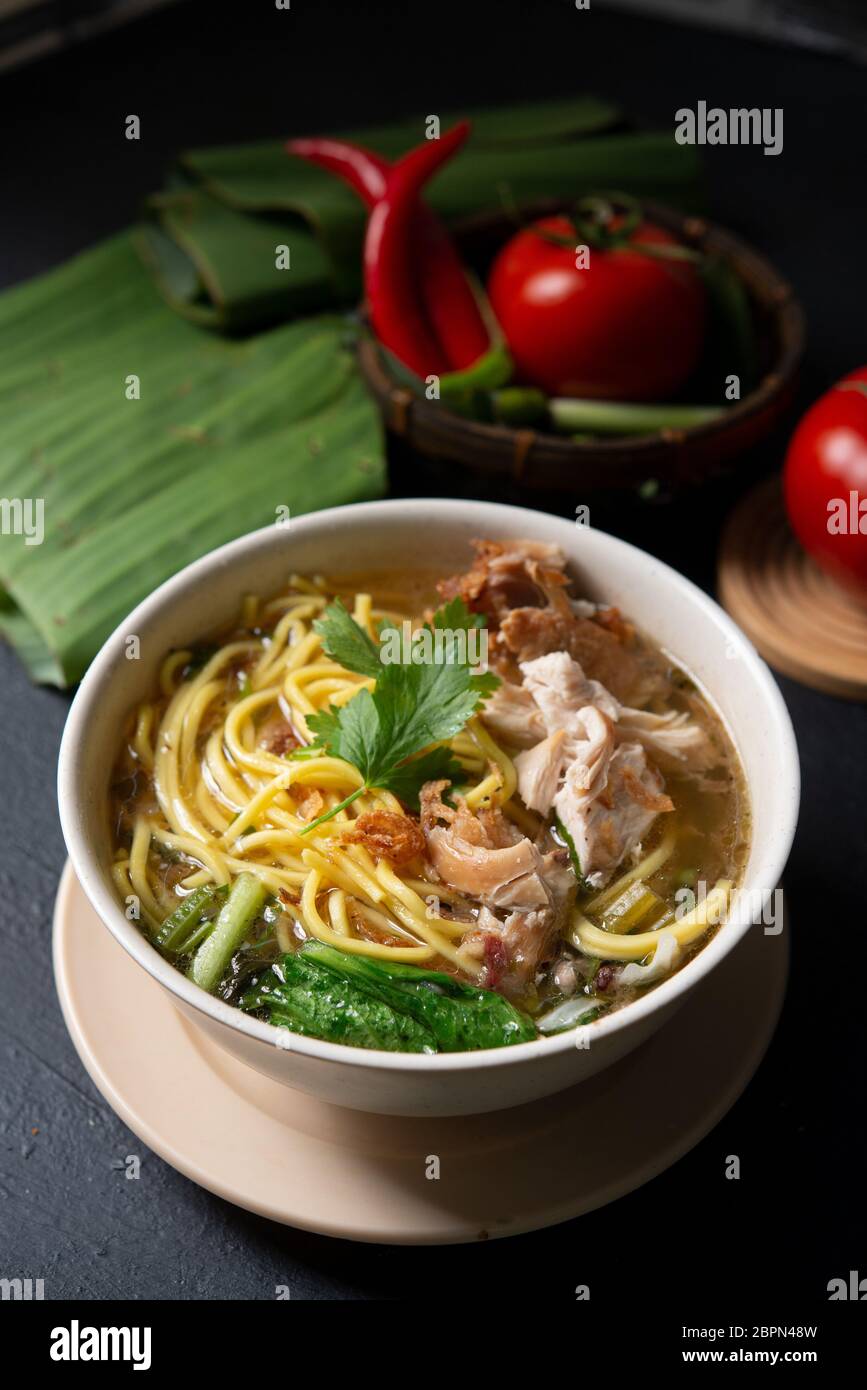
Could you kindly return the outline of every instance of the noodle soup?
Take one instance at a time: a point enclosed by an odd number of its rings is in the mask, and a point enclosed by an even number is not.
[[[234,630],[164,658],[158,691],[132,715],[112,786],[113,873],[119,893],[157,949],[202,987],[246,1011],[301,1034],[383,1050],[429,1052],[499,1047],[591,1024],[681,968],[715,931],[743,869],[748,845],[748,806],[737,758],[721,723],[692,682],[616,611],[574,596],[557,547],[517,541],[480,543],[474,564],[462,575],[293,576],[281,595],[243,597]],[[401,660],[383,660],[394,632],[402,633]],[[471,662],[483,638],[487,671]]]

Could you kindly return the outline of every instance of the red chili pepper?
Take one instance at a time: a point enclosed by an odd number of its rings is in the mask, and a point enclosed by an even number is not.
[[[356,191],[370,210],[385,193],[387,177],[391,167],[389,161],[371,151],[347,142],[326,138],[299,138],[288,141],[285,147],[287,151],[338,175]]]
[[[444,224],[425,204],[419,203],[413,225],[419,248],[418,254],[422,269],[422,294],[426,310],[453,370],[460,370],[474,364],[490,347],[489,333],[457,250]]]
[[[421,295],[423,310],[452,370],[459,370],[474,363],[489,348],[489,335],[458,253],[442,221],[421,199],[417,199],[416,208],[412,215],[412,234],[418,245],[416,258],[420,269]],[[371,210],[385,196],[387,181],[392,168],[388,161],[373,152],[345,141],[303,138],[287,142],[287,150],[336,174],[351,186]],[[463,132],[453,148],[462,143],[470,128],[465,123],[459,128]]]

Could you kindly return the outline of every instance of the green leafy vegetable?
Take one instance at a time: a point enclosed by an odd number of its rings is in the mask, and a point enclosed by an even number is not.
[[[326,608],[323,618],[316,620],[313,625],[322,640],[323,649],[330,657],[348,670],[376,679],[381,674],[382,666],[378,647],[368,634],[351,616],[339,598]]]
[[[189,978],[209,992],[215,992],[235,952],[242,943],[267,902],[268,891],[260,879],[251,873],[241,873],[233,883],[228,897],[220,912],[213,930],[199,947],[188,970]]]
[[[498,994],[456,980],[446,974],[399,963],[390,964],[339,951],[318,941],[308,941],[300,951],[282,956],[241,999],[241,1007],[248,1011],[268,1011],[270,1022],[303,1034],[350,1045],[393,1051],[431,1052],[472,1050],[503,1046],[531,1040],[536,1034],[531,1020]]]
[[[304,1035],[358,1047],[390,1051],[434,1053],[437,1049],[435,1039],[429,1029],[406,1013],[398,1013],[387,1004],[308,959],[304,950],[284,956],[260,977],[253,989],[243,996],[240,1007],[247,1011],[268,1011],[270,1023]]]
[[[316,739],[313,746],[356,767],[364,779],[362,787],[307,826],[302,835],[325,821],[370,788],[386,788],[411,807],[417,807],[419,790],[426,781],[436,778],[454,779],[461,768],[448,749],[434,746],[456,735],[499,682],[493,674],[475,672],[466,659],[466,642],[461,660],[458,636],[484,626],[484,619],[470,612],[461,599],[455,599],[437,612],[427,630],[432,636],[442,634],[440,659],[408,664],[381,661],[380,650],[338,601],[330,605],[316,625],[325,651],[348,669],[377,679],[374,692],[362,688],[346,705],[309,716],[307,722]]]
[[[446,748],[435,748],[392,769],[388,777],[387,788],[405,805],[417,810],[419,806],[419,794],[422,787],[429,781],[445,779],[455,785],[457,778],[464,774],[461,765]]]
[[[155,944],[162,950],[169,952],[180,952],[181,946],[198,926],[204,917],[215,910],[226,898],[228,890],[225,886],[205,885],[195,890],[182,900],[172,913],[165,919],[159,928],[154,939]]]
[[[201,943],[212,933],[214,925],[213,920],[203,919],[194,929],[191,933],[177,948],[177,956],[182,957],[196,950]]]
[[[399,963],[391,963],[341,952],[319,941],[309,940],[301,950],[302,956],[401,1013],[406,1013],[431,1032],[439,1050],[449,1052],[506,1046],[530,1040],[536,1036],[532,1020],[499,994],[455,979],[445,973]]]

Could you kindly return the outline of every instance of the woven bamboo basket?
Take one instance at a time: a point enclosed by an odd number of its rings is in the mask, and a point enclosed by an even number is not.
[[[781,423],[792,405],[805,341],[805,316],[791,286],[762,255],[731,233],[702,218],[690,217],[656,203],[644,202],[645,216],[672,231],[687,245],[722,258],[734,270],[746,288],[753,317],[759,364],[756,386],[718,420],[685,429],[667,429],[647,435],[577,441],[542,432],[468,420],[438,402],[420,398],[390,376],[375,340],[365,335],[358,349],[360,369],[382,412],[387,428],[423,455],[453,463],[482,475],[499,475],[529,490],[561,490],[565,488],[633,490],[651,477],[670,488],[689,486],[730,471]],[[501,213],[481,216],[460,225],[455,231],[467,263],[483,269],[497,249],[515,230],[514,222]],[[520,210],[527,220],[559,210],[564,205],[550,201]]]

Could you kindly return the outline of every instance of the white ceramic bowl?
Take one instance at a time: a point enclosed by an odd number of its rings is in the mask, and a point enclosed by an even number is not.
[[[59,760],[59,803],[63,831],[75,871],[96,912],[126,951],[169,993],[183,1014],[232,1055],[270,1077],[339,1105],[375,1112],[414,1115],[467,1114],[513,1106],[557,1092],[607,1067],[649,1037],[750,929],[753,904],[777,885],[793,840],[799,800],[799,767],[793,729],[777,686],[755,649],[719,607],[686,579],[652,557],[610,535],[538,512],[495,504],[441,500],[382,501],[329,510],[254,532],[204,557],[155,590],[109,638],[89,669],[69,713]],[[614,603],[681,663],[704,689],[724,720],[742,759],[752,801],[752,841],[743,888],[732,915],[703,950],[678,973],[634,1003],[575,1032],[486,1052],[429,1056],[361,1050],[297,1036],[250,1017],[203,992],[161,958],[121,910],[110,874],[107,789],[124,719],[138,701],[152,692],[162,656],[232,621],[243,592],[278,592],[291,571],[336,573],[424,564],[446,574],[467,566],[471,537],[525,537],[559,544],[568,555],[579,593]],[[140,637],[140,660],[127,660],[125,639],[132,633]]]

